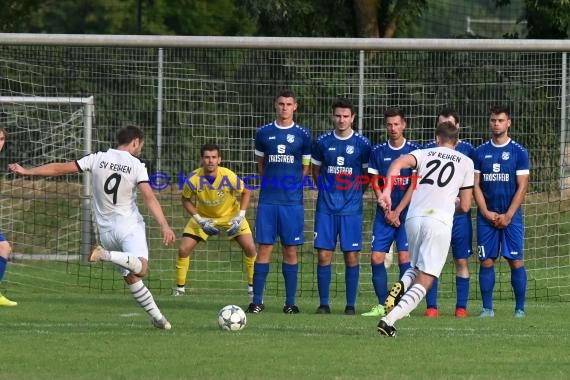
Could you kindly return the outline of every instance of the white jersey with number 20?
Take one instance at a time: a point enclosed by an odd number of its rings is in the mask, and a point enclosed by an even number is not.
[[[409,154],[414,156],[417,163],[416,167],[418,177],[415,190],[408,210],[407,219],[414,217],[433,217],[452,227],[455,208],[455,200],[460,189],[474,187],[474,168],[473,161],[462,153],[446,147],[436,147],[427,149],[413,151]]]
[[[144,164],[136,157],[125,151],[113,149],[107,151],[90,154],[76,161],[80,171],[90,171],[92,175],[92,194],[96,219],[101,233],[117,228],[124,229],[143,221],[142,217],[136,204],[136,191],[138,183],[149,182],[148,172]]]

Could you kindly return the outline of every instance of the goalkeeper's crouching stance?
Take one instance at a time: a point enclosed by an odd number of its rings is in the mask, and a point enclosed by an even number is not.
[[[251,193],[240,178],[232,171],[219,165],[221,161],[220,148],[215,144],[206,144],[201,147],[201,167],[193,171],[187,176],[183,187],[182,204],[191,217],[185,227],[179,249],[176,264],[176,287],[173,292],[174,296],[184,295],[187,275],[190,265],[190,256],[200,241],[205,241],[211,236],[224,232],[229,239],[236,241],[244,251],[244,261],[247,272],[248,282],[248,293],[252,296],[253,268],[256,256],[256,248],[249,225],[245,217],[246,211],[250,201]],[[239,193],[241,196],[238,202]]]

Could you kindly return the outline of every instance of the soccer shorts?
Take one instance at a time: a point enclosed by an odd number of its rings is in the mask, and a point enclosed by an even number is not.
[[[337,243],[337,236],[340,243],[340,249],[344,252],[360,251],[362,247],[362,234],[363,218],[362,214],[354,215],[334,215],[318,212],[315,213],[314,236],[314,248],[334,251]]]
[[[437,219],[429,217],[412,217],[406,220],[405,226],[408,238],[409,245],[410,261],[411,266],[423,272],[439,278],[445,263],[450,245],[452,227]]]
[[[278,235],[282,245],[287,246],[294,246],[304,244],[304,209],[303,205],[286,205],[264,204],[258,204],[255,226],[255,239],[258,244],[270,245],[274,244]]]
[[[504,229],[498,229],[491,225],[483,216],[478,213],[477,218],[477,248],[479,260],[483,261],[490,258],[494,260],[497,259],[500,251],[502,256],[508,259],[515,260],[522,260],[524,256],[523,253],[524,229],[523,221],[521,212],[517,212],[513,217],[510,224]]]
[[[472,247],[473,231],[471,217],[471,212],[460,214],[454,215],[452,231],[451,244],[453,259],[465,259],[470,257],[472,253]]]
[[[108,251],[114,251],[127,252],[136,256],[148,260],[148,247],[146,238],[145,225],[143,221],[125,228],[118,226],[100,234],[101,245]],[[130,271],[117,265],[117,270],[123,277],[127,276]]]
[[[395,227],[386,222],[383,212],[377,212],[374,222],[373,229],[371,246],[372,252],[380,252],[387,253],[389,250],[392,242],[396,242],[397,251],[408,251],[408,242],[405,227],[405,214],[400,216],[400,227]]]
[[[208,240],[210,236],[204,232],[198,223],[192,218],[190,218],[184,229],[183,234],[185,236],[191,235],[199,237],[204,241]],[[230,223],[233,217],[226,218],[214,219],[214,226],[220,229],[221,232],[227,231],[232,225]],[[228,239],[233,239],[239,235],[250,234],[252,233],[249,224],[245,218],[241,222],[240,230],[235,234],[230,236],[228,234]]]

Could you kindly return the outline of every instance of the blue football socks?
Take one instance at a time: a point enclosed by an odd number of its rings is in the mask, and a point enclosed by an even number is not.
[[[254,266],[253,285],[253,289],[254,295],[252,301],[255,304],[263,304],[263,293],[268,274],[269,274],[270,264],[268,263],[255,263]]]
[[[298,274],[298,264],[292,264],[282,263],[282,273],[284,278],[286,298],[285,303],[288,306],[295,305],[296,297],[297,286]]]

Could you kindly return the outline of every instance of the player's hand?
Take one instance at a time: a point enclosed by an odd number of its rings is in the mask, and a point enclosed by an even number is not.
[[[167,246],[174,242],[176,239],[176,238],[175,234],[169,226],[167,226],[162,228],[163,238],[163,243]]]
[[[231,226],[227,231],[228,236],[231,236],[236,234],[240,231],[242,220],[243,222],[244,216],[240,213],[239,215],[233,218],[230,222]]]
[[[493,227],[498,227],[497,223],[499,214],[495,213],[497,212],[488,211],[485,215],[483,215],[490,223]]]
[[[386,211],[385,214],[385,220],[386,222],[394,227],[398,227],[400,226],[399,213],[394,211]]]
[[[13,163],[8,165],[8,170],[13,173],[23,175],[25,175],[25,171],[27,170],[17,163]]]
[[[214,226],[214,223],[212,219],[206,219],[199,223],[203,231],[207,234],[211,236],[213,235],[217,235],[220,231],[219,229]]]
[[[217,235],[220,231],[219,229],[214,226],[214,221],[211,219],[204,219],[198,214],[192,216],[195,220],[200,226],[205,233],[210,236],[215,235]]]
[[[391,199],[391,195],[388,193],[382,192],[382,193],[378,199],[378,203],[381,208],[386,211],[391,209],[392,204]]]
[[[499,214],[496,219],[494,224],[496,228],[503,229],[507,228],[508,226],[511,222],[512,218],[511,218],[506,214]]]

